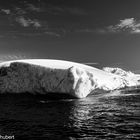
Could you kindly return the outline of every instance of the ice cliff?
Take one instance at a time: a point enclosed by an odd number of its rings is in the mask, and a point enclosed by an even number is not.
[[[59,60],[43,59],[24,59],[26,60],[21,60],[9,61],[0,63],[0,94],[13,93],[23,93],[27,92],[33,94],[59,94],[61,97],[61,93],[67,94],[77,98],[83,98],[97,90],[101,90],[106,91],[114,90],[122,88],[129,86],[134,86],[139,84],[140,77],[139,75],[131,74],[126,76],[119,74],[111,69],[107,68],[104,68],[104,70],[102,70],[89,66],[78,63],[66,61]]]

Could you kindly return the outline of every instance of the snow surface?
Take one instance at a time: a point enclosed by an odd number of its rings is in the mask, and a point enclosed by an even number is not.
[[[114,90],[126,87],[135,86],[139,85],[140,76],[135,74],[122,75],[121,71],[126,72],[120,69],[119,68],[120,73],[119,74],[115,72],[110,68],[107,68],[103,70],[98,69],[93,67],[78,63],[67,61],[62,60],[44,59],[27,59],[23,60],[18,60],[8,61],[0,63],[0,92],[1,94],[8,93],[21,93],[28,92],[34,94],[53,94],[51,93],[59,94],[61,97],[61,93],[63,93],[71,95],[78,98],[83,98],[97,90],[107,91]]]
[[[127,77],[125,76],[134,76],[135,74],[130,71],[126,71],[120,68],[106,67],[104,67],[103,70],[107,72],[112,73],[118,75]]]
[[[126,71],[120,68],[116,68],[104,67],[103,70],[109,73],[111,73],[121,76],[123,80],[124,79],[126,82],[126,86],[128,87],[135,86],[139,86],[140,84],[140,74],[135,74],[130,71]]]

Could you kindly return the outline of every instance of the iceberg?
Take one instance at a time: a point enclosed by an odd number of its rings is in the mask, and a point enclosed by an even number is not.
[[[98,90],[107,91],[115,90],[129,86],[139,85],[140,76],[139,75],[131,74],[128,76],[123,76],[119,74],[113,73],[112,72],[112,71],[108,69],[110,68],[102,70],[86,65],[74,62],[66,61],[62,60],[44,59],[26,59],[22,60],[17,60],[2,62],[0,64],[0,94],[6,94],[8,93],[13,94],[28,93],[37,95],[38,94],[45,95],[49,94],[50,95],[55,95],[60,96],[63,94],[69,95],[76,98],[83,98],[93,93]]]
[[[114,68],[108,67],[104,67],[103,70],[107,72],[115,74],[121,76],[122,80],[123,78],[125,82],[126,80],[126,86],[128,87],[139,86],[140,84],[140,74],[134,74],[134,73],[130,71],[126,71],[120,68]]]

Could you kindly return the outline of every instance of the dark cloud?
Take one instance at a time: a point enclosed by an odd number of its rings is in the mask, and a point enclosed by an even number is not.
[[[50,36],[52,38],[59,38],[64,36],[65,34],[65,32],[64,31],[60,29],[60,30],[49,29],[45,30],[44,29],[42,30],[43,29],[32,30],[26,29],[28,30],[21,29],[23,30],[10,30],[6,32],[1,32],[0,34],[0,38],[8,38],[17,39],[21,38],[25,37],[23,38],[34,37],[32,38],[37,37],[46,37]],[[25,25],[23,26],[29,26],[28,24],[24,23]],[[28,28],[30,27],[25,27]]]
[[[49,14],[60,15],[73,15],[78,16],[87,15],[86,11],[83,10],[83,9],[75,7],[60,6],[48,5],[50,6],[46,7],[46,12],[51,13]]]
[[[30,11],[38,12],[42,12],[42,8],[39,6],[35,6],[34,4],[28,3],[25,5],[27,6],[26,9]]]

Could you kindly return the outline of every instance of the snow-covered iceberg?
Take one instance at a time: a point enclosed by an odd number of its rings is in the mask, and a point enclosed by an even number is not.
[[[103,70],[110,73],[120,76],[121,76],[122,79],[124,79],[126,86],[126,87],[139,86],[140,84],[140,74],[134,74],[133,72],[124,70],[120,68],[114,68],[108,67],[104,67]]]
[[[66,61],[59,60],[43,59],[26,59],[24,60],[17,60],[4,62],[0,63],[0,94],[11,93],[23,93],[27,92],[33,94],[58,94],[60,97],[62,93],[78,98],[83,98],[97,90],[109,91],[112,90],[123,88],[127,86],[132,86],[140,84],[138,82],[140,78],[140,76],[133,74],[130,76],[122,76],[118,74],[112,72],[108,70],[101,70],[93,67],[78,63]],[[133,80],[133,77],[135,77],[135,80]]]

